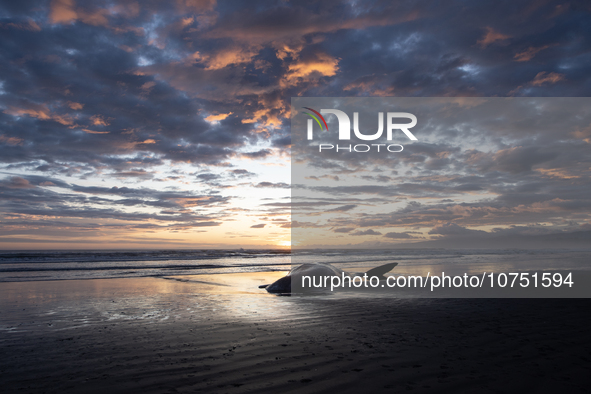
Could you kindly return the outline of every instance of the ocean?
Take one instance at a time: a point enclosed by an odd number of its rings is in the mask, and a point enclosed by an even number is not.
[[[10,282],[138,277],[161,277],[206,274],[272,271],[288,271],[292,265],[317,262],[329,263],[348,271],[361,272],[388,262],[399,262],[391,273],[405,275],[420,275],[445,273],[454,274],[480,274],[484,272],[503,272],[567,270],[588,270],[591,266],[591,250],[561,250],[557,249],[539,250],[428,249],[360,250],[299,250],[292,253],[288,250],[119,250],[57,251],[0,251],[0,282]]]

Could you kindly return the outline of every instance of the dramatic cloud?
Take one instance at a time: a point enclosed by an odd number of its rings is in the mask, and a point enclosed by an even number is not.
[[[467,247],[509,247],[525,236],[523,246],[532,247],[544,244],[535,238],[558,235],[551,245],[582,245],[585,238],[580,236],[580,231],[586,231],[591,220],[591,204],[586,196],[591,189],[587,174],[591,161],[589,150],[589,130],[591,123],[590,98],[471,99],[430,98],[413,100],[413,110],[424,123],[416,131],[422,141],[406,142],[404,152],[397,153],[353,154],[333,151],[321,152],[313,145],[317,141],[302,140],[293,147],[295,154],[293,196],[295,202],[307,203],[293,210],[294,220],[316,224],[303,230],[294,229],[291,234],[309,244],[326,245],[339,241],[335,234],[365,235],[380,231],[395,246],[413,242],[419,245]],[[349,101],[363,114],[364,106],[378,105],[374,100]],[[339,105],[346,113],[353,112],[337,99],[331,99],[330,105]],[[393,98],[381,105],[404,105],[403,99]],[[321,108],[320,99],[305,99],[314,107]],[[341,205],[352,198],[356,200],[354,204]],[[330,135],[319,133],[321,142]],[[295,129],[302,130],[296,119]]]
[[[166,2],[63,0],[33,0],[0,4],[0,180],[3,186],[1,219],[4,227],[33,243],[49,234],[62,234],[65,248],[69,237],[87,232],[108,239],[111,226],[131,226],[106,221],[132,220],[135,231],[156,232],[161,246],[174,231],[176,245],[213,247],[224,242],[224,234],[250,231],[251,220],[273,214],[288,221],[290,205],[282,205],[289,196],[289,159],[293,142],[289,127],[290,97],[396,96],[463,97],[495,96],[564,97],[588,96],[590,87],[589,5],[583,2],[514,2],[500,7],[494,2],[469,1],[458,7],[437,1],[383,2],[301,1],[297,2],[186,0]],[[407,229],[422,226],[421,235],[448,222],[464,226],[557,223],[573,229],[588,223],[585,212],[590,126],[581,127],[559,141],[529,130],[512,139],[495,123],[486,132],[464,144],[459,143],[469,130],[444,128],[432,131],[438,138],[420,139],[414,150],[390,163],[387,159],[372,164],[381,171],[362,172],[363,160],[344,162],[337,157],[314,164],[320,169],[331,168],[331,174],[316,174],[317,192],[327,191],[331,182],[342,182],[331,192],[342,201],[321,202],[332,218],[325,228],[348,229],[380,222],[403,227],[384,227],[381,234],[407,234]],[[289,240],[289,223],[283,222],[281,236],[272,235],[268,226],[254,231],[253,245],[277,244]],[[400,216],[395,218],[392,211],[362,215],[363,207],[380,207],[384,201],[396,201]],[[365,182],[363,190],[343,182],[348,173]],[[293,228],[316,225],[302,219]],[[422,201],[420,208],[407,204],[411,200]]]

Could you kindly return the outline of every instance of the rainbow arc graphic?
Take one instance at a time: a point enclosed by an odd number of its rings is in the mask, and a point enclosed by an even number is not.
[[[304,112],[304,113],[310,116],[317,122],[321,129],[322,130],[326,129],[328,132],[328,127],[326,122],[323,116],[317,111],[311,108],[307,107],[302,107],[314,113]],[[322,120],[322,124],[321,122],[320,120]],[[324,128],[323,126],[324,123]]]

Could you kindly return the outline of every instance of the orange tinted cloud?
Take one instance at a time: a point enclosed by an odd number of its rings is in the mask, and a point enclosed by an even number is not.
[[[28,116],[43,120],[52,120],[61,124],[70,126],[74,124],[72,117],[68,115],[53,114],[49,108],[45,105],[30,104],[29,108],[20,108],[11,106],[3,112],[10,115],[20,117],[24,115],[28,115]]]
[[[532,82],[530,83],[534,86],[540,86],[546,83],[554,84],[565,79],[565,78],[564,74],[561,74],[553,72],[547,73],[542,71],[537,74]]]
[[[11,106],[7,109],[4,112],[10,115],[19,117],[25,115],[44,120],[48,120],[51,119],[50,110],[46,106],[42,105],[35,105],[30,108],[19,108]]]
[[[102,126],[106,126],[110,124],[101,116],[99,115],[95,115],[90,118],[90,121],[91,119],[93,125]]]
[[[537,74],[532,81],[530,81],[528,85],[537,86],[541,86],[545,84],[553,84],[563,80],[565,80],[565,75],[553,72],[547,73],[543,71]],[[524,85],[521,85],[509,92],[509,95],[513,95],[519,92],[520,89],[524,88]]]
[[[478,44],[483,48],[497,41],[501,41],[510,38],[510,36],[506,35],[500,33],[495,31],[493,28],[489,27],[486,28],[487,31],[483,38],[477,41]]]
[[[216,0],[177,0],[176,3],[177,9],[185,13],[192,14],[194,15],[182,18],[179,24],[181,28],[188,28],[196,23],[198,27],[190,27],[189,32],[199,31],[207,28],[213,25],[217,20],[218,15],[215,9],[217,2]]]
[[[282,124],[282,120],[276,113],[273,108],[263,108],[254,112],[251,118],[244,118],[241,122],[245,124],[252,123],[260,123],[262,127],[255,130],[254,131],[258,133],[267,132],[269,127],[273,128],[278,127]]]
[[[205,118],[206,121],[211,122],[218,122],[225,119],[230,115],[233,113],[231,112],[226,114],[223,113],[215,115],[211,115]]]
[[[544,45],[546,46],[536,47],[530,47],[526,50],[522,52],[518,53],[514,56],[515,61],[522,62],[531,60],[537,53],[549,47],[549,45]]]
[[[49,18],[52,24],[63,24],[72,22],[79,20],[84,23],[96,26],[107,26],[108,24],[107,16],[112,13],[106,9],[97,9],[91,12],[85,10],[81,8],[76,8],[74,0],[52,0],[50,7],[50,13]],[[113,7],[112,12],[116,11]]]
[[[212,11],[215,7],[217,3],[217,0],[177,0],[176,2],[178,7],[182,10],[185,11],[201,12]]]
[[[90,13],[80,11],[78,12],[80,20],[85,23],[95,26],[106,26],[109,24],[106,16],[110,13],[104,9],[100,9],[93,12],[88,12]]]
[[[123,4],[118,4],[110,7],[110,14],[118,14],[127,17],[134,17],[139,14],[140,8],[138,2],[131,2]]]
[[[576,175],[570,174],[567,169],[551,169],[537,168],[539,169],[535,169],[535,171],[539,172],[546,176],[563,179],[572,179],[581,178],[580,176]]]
[[[394,96],[395,87],[391,86],[385,87],[380,87],[377,82],[369,81],[357,81],[349,84],[344,87],[343,90],[346,91],[356,90],[364,94],[381,97]]]
[[[300,81],[312,81],[322,77],[336,75],[339,69],[338,65],[339,60],[325,53],[318,53],[314,59],[305,60],[301,60],[289,65],[288,70],[284,77],[282,83],[284,86],[293,85]]]
[[[0,135],[0,142],[5,143],[9,145],[22,145],[23,139],[22,139],[15,137],[8,137],[4,135]]]
[[[1,27],[6,27],[13,28],[21,30],[38,31],[42,30],[41,29],[41,28],[34,20],[29,18],[29,20],[25,23],[14,23],[0,24]]]
[[[84,105],[84,104],[69,101],[68,103],[67,103],[70,108],[74,110],[79,110],[83,109]]]
[[[156,82],[154,81],[149,81],[145,83],[141,86],[142,91],[143,90],[144,90],[148,91],[152,89],[156,84]]]
[[[49,15],[51,22],[55,24],[60,23],[67,23],[76,20],[78,16],[76,11],[74,9],[74,0],[52,0],[50,8],[50,15]]]
[[[236,41],[246,41],[252,44],[260,44],[273,42],[282,43],[296,41],[306,35],[317,33],[329,33],[345,29],[363,29],[378,26],[387,26],[414,20],[420,17],[419,11],[413,10],[395,16],[388,14],[363,16],[346,20],[337,19],[327,20],[321,16],[297,14],[290,15],[293,21],[287,24],[277,24],[261,23],[255,18],[247,18],[237,25],[221,25],[206,33],[205,38],[230,38]],[[285,15],[278,14],[279,19]]]
[[[250,62],[254,56],[258,54],[258,48],[248,48],[236,46],[238,47],[227,48],[219,51],[211,55],[202,55],[198,52],[196,52],[190,56],[190,58],[206,65],[206,70],[217,70],[235,64]]]
[[[29,181],[23,178],[17,176],[13,176],[4,185],[12,189],[21,189],[34,188],[35,186],[31,184],[30,183]]]

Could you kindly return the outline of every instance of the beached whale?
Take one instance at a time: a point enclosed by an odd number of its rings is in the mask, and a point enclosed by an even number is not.
[[[372,269],[364,273],[350,273],[342,270],[327,263],[307,263],[294,268],[290,271],[287,276],[281,278],[271,284],[258,286],[264,288],[270,293],[292,293],[292,281],[294,284],[294,288],[298,286],[301,289],[303,279],[311,285],[306,290],[311,289],[313,290],[331,288],[331,282],[334,286],[336,279],[332,282],[326,278],[338,277],[342,281],[346,278],[365,277],[376,277],[381,280],[385,280],[384,274],[392,270],[399,263],[389,263]],[[322,281],[323,286],[315,286]]]

